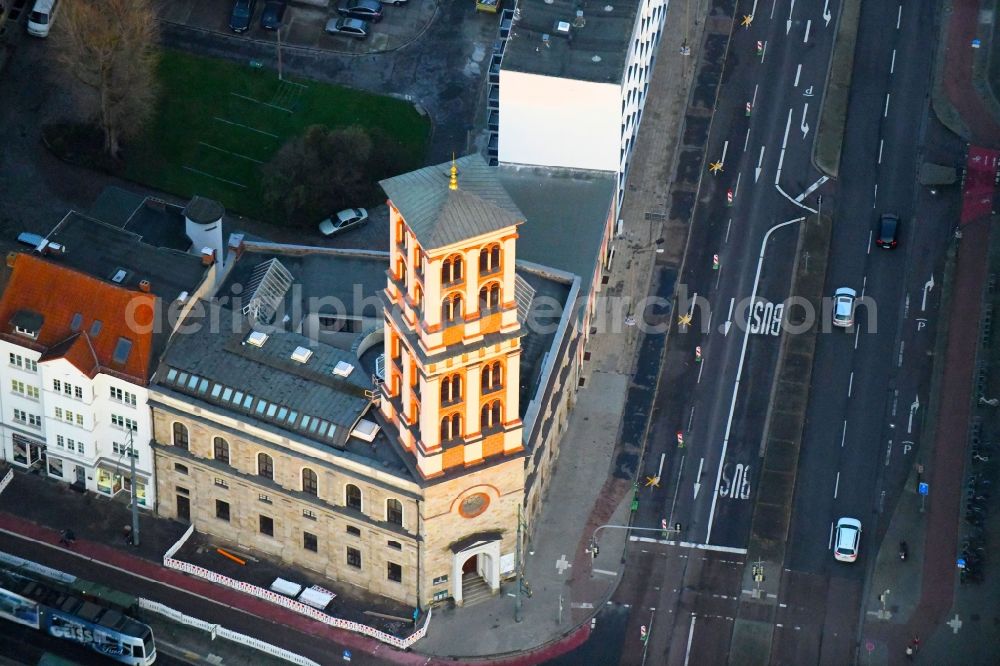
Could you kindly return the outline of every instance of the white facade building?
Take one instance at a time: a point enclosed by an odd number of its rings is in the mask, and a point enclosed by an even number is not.
[[[156,362],[181,316],[214,286],[216,250],[198,257],[183,251],[144,243],[139,234],[70,212],[50,234],[42,252],[10,253],[3,268],[0,310],[0,457],[16,466],[35,470],[80,489],[110,496],[132,491],[131,455],[135,460],[135,491],[140,508],[155,507],[154,461],[149,443],[153,437],[147,385]],[[172,218],[155,218],[156,209],[144,204],[141,213],[165,240],[165,222],[184,232],[183,219],[177,211],[162,209]]]
[[[616,211],[621,207],[630,160],[666,15],[667,0],[636,0],[602,4],[573,2],[569,0],[520,0],[509,29],[503,30],[491,65],[489,98],[490,128],[495,130],[488,149],[489,156],[502,163],[560,167],[614,172],[617,176]]]

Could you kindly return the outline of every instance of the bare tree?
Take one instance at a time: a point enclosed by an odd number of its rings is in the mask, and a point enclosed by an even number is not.
[[[105,150],[113,157],[119,156],[121,141],[138,134],[154,112],[157,95],[156,75],[158,28],[151,0],[64,0],[61,19],[53,32],[59,48],[59,60],[75,78],[94,91],[99,124],[104,134]]]

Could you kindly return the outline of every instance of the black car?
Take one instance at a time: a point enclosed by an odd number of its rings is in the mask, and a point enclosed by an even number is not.
[[[361,19],[373,23],[379,22],[383,17],[383,8],[380,0],[342,0],[337,7],[337,11],[342,17]]]
[[[229,26],[234,32],[241,33],[247,31],[250,26],[255,7],[256,0],[234,0]]]
[[[284,15],[287,8],[287,2],[284,0],[268,0],[265,5],[261,17],[260,24],[262,28],[270,30],[276,30],[281,27]]]
[[[336,19],[330,18],[325,27],[325,31],[329,34],[343,34],[360,39],[366,38],[370,30],[369,24],[365,21],[353,18],[338,18]]]
[[[885,249],[894,249],[897,245],[897,237],[899,226],[899,217],[893,214],[886,213],[881,216],[879,226],[877,241],[878,246]]]

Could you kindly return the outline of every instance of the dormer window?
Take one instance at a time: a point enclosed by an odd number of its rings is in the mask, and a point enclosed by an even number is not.
[[[29,338],[33,340],[37,339],[39,332],[44,322],[44,318],[41,314],[28,310],[20,310],[13,315],[10,320],[16,334]]]
[[[15,326],[15,333],[28,337],[32,339],[37,339],[38,331],[32,330],[19,326]]]

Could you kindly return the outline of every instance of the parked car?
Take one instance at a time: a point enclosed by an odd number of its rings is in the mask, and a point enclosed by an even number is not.
[[[252,21],[256,0],[235,0],[232,8],[229,26],[231,30],[237,33],[241,33],[248,30]]]
[[[843,327],[851,327],[854,323],[854,315],[856,294],[856,290],[846,287],[836,289],[834,298],[833,317],[832,322],[834,326]]]
[[[848,562],[855,562],[858,556],[861,528],[861,522],[856,519],[848,517],[842,517],[837,521],[834,542],[834,556],[837,561]]]
[[[18,242],[36,249],[41,244],[44,239],[41,235],[29,232],[21,232],[17,238]]]
[[[370,31],[370,26],[368,22],[354,18],[339,18],[337,19],[330,19],[325,26],[325,31],[329,34],[342,34],[354,37],[360,39],[366,38]]]
[[[265,5],[261,17],[260,24],[263,29],[276,30],[281,27],[288,3],[284,0],[268,0]]]
[[[347,230],[363,224],[368,220],[368,211],[364,208],[350,208],[345,209],[322,221],[319,225],[319,229],[322,234],[326,236],[332,236],[343,232]]]
[[[382,4],[391,4],[396,7],[405,6],[408,4],[408,0],[384,0]]]
[[[884,213],[880,218],[877,242],[878,246],[885,249],[892,249],[896,247],[899,224],[899,219],[897,215],[888,213]]]
[[[337,7],[337,13],[344,17],[360,19],[374,23],[380,22],[383,17],[383,8],[380,0],[341,0]]]

